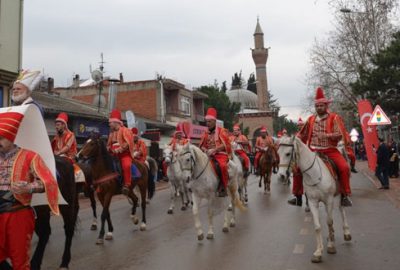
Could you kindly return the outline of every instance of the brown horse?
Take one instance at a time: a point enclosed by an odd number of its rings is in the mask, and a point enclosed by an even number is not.
[[[268,147],[266,151],[263,151],[262,155],[259,162],[260,174],[259,185],[260,189],[262,186],[262,179],[264,179],[264,193],[269,193],[270,191],[270,187],[272,171],[273,167],[276,166],[277,159],[275,155],[275,151],[272,147]]]
[[[104,244],[105,226],[105,222],[107,219],[108,228],[108,232],[105,238],[107,240],[111,240],[112,236],[113,228],[110,216],[109,208],[111,201],[113,195],[117,194],[120,188],[117,182],[118,174],[114,169],[112,157],[108,152],[105,145],[105,142],[98,137],[100,136],[92,136],[83,146],[78,155],[78,156],[90,161],[93,180],[93,186],[96,190],[97,195],[103,207],[103,210],[101,216],[101,229],[96,244]],[[134,194],[133,190],[136,186],[139,188],[141,196],[142,218],[142,223],[140,226],[140,230],[146,230],[146,202],[147,192],[149,189],[149,198],[153,197],[155,190],[155,186],[153,181],[148,179],[148,170],[145,165],[134,160],[133,162],[141,173],[140,179],[132,180],[132,184],[127,196],[133,203],[131,214],[131,218],[134,224],[138,224],[139,220],[136,215],[136,209],[138,205],[138,197]]]

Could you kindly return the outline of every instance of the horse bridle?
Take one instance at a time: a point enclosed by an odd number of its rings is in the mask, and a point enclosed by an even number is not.
[[[295,151],[294,142],[295,137],[293,137],[292,142],[291,144],[287,144],[283,143],[279,144],[279,148],[281,146],[292,147],[291,155],[289,163],[287,165],[286,175],[290,175],[289,168],[291,167],[291,163],[293,162],[293,158],[296,159]],[[314,165],[316,160],[317,154],[318,153],[315,153],[313,161],[311,165],[306,169],[300,172],[303,174],[310,170]],[[283,164],[283,166],[286,166],[286,164]],[[296,162],[296,160],[294,160],[295,164]]]
[[[184,170],[190,170],[191,175],[193,176],[193,167],[195,166],[196,162],[192,155],[193,154],[189,151],[187,151],[185,152],[180,154],[180,156],[187,155],[185,154],[190,154],[191,164],[190,169],[186,168],[182,168],[183,171]],[[205,166],[197,177],[194,177],[195,181],[196,180],[203,174],[207,167],[210,161],[210,159],[209,158]],[[181,166],[182,167],[182,163]]]

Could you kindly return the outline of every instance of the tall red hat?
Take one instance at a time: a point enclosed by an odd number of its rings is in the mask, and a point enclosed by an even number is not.
[[[240,125],[236,124],[233,126],[233,130],[236,131],[240,131]]]
[[[277,136],[279,138],[281,138],[283,134],[282,133],[281,131],[278,131]]]
[[[300,116],[297,123],[297,125],[302,126],[300,125],[304,125],[304,122]]]
[[[332,102],[332,100],[329,100],[325,98],[324,92],[322,88],[320,87],[319,87],[316,89],[315,104],[322,103],[328,104]]]
[[[211,107],[209,108],[208,108],[205,118],[207,120],[217,120],[217,112],[215,108]]]
[[[264,126],[262,126],[260,132],[267,132],[267,128]]]
[[[175,134],[179,133],[183,133],[182,129],[180,124],[177,124]]]
[[[16,112],[3,112],[5,113],[0,113],[0,136],[5,138],[12,142],[14,142],[20,125],[24,116],[23,114]]]
[[[131,128],[131,130],[133,134],[134,135],[138,135],[138,129],[136,127],[132,127],[134,128]]]
[[[66,113],[63,112],[59,113],[59,114],[55,120],[55,122],[61,122],[65,124],[67,127],[68,119],[68,115]]]
[[[110,114],[109,121],[110,122],[120,122],[118,123],[123,124],[122,121],[121,112],[119,110],[115,109],[113,109]]]

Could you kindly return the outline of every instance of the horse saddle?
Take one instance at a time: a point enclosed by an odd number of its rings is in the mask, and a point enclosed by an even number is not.
[[[324,154],[319,152],[318,155],[325,164],[327,167],[332,176],[335,180],[338,180],[339,172],[337,165],[333,162],[333,160],[329,158],[329,157]]]

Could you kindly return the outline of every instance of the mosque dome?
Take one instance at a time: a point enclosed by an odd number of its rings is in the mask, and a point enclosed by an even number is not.
[[[226,94],[228,97],[231,103],[235,102],[241,104],[241,109],[258,109],[258,96],[254,93],[251,91],[244,89],[239,89],[241,88],[237,89],[232,89],[226,92]]]

